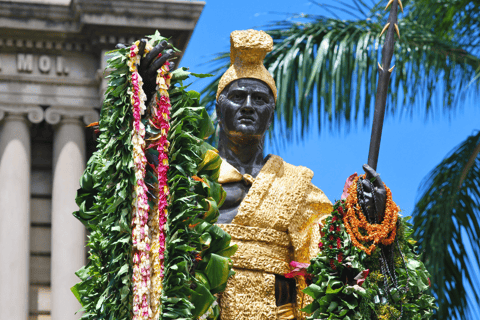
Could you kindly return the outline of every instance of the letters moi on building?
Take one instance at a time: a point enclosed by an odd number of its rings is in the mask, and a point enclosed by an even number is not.
[[[72,320],[80,317],[76,312],[81,308],[69,288],[78,281],[74,272],[86,262],[85,229],[71,214],[76,209],[75,198],[79,178],[85,167],[85,161],[94,148],[93,140],[85,125],[97,121],[106,85],[105,74],[106,52],[113,49],[116,43],[128,43],[159,30],[162,35],[170,37],[177,48],[184,52],[205,2],[161,0],[123,0],[107,1],[85,0],[52,0],[0,1],[0,246],[2,250],[0,261],[0,319],[39,319]]]
[[[40,55],[35,57],[36,66],[41,73],[46,74],[50,73],[53,65],[57,75],[61,76],[64,75],[68,75],[69,71],[68,66],[65,65],[64,58],[63,56],[56,56]],[[31,73],[34,67],[34,55],[30,54],[18,53],[16,66],[18,72],[22,72]]]

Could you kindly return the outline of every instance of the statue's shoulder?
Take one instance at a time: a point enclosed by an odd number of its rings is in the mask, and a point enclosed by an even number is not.
[[[301,186],[304,191],[306,196],[305,198],[306,204],[321,204],[329,208],[332,204],[323,191],[319,187],[314,185],[311,181],[315,173],[310,169],[304,166],[297,166],[284,161],[280,156],[274,155],[268,155],[268,160],[265,165],[271,168],[276,168],[277,178],[293,181],[297,181],[297,186]]]
[[[267,160],[262,171],[266,171],[269,172],[274,171],[280,176],[286,179],[298,179],[304,183],[310,184],[314,174],[312,170],[306,167],[302,166],[297,166],[284,161],[280,156],[270,154],[265,158],[269,160]]]

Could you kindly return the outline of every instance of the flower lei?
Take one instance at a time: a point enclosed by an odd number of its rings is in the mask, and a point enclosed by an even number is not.
[[[317,257],[312,260],[306,272],[311,274],[311,284],[302,292],[314,298],[314,302],[301,310],[312,315],[307,319],[352,319],[356,317],[359,310],[355,310],[360,300],[360,294],[365,291],[362,287],[370,271],[364,267],[361,257],[363,252],[352,246],[352,242],[344,227],[342,219],[346,211],[345,200],[336,201],[331,214],[320,224],[321,238],[319,244],[320,252]]]
[[[319,248],[329,260],[327,260],[332,270],[336,270],[338,265],[342,263],[344,256],[345,238],[344,231],[345,229],[342,225],[342,218],[344,214],[342,202],[338,202],[337,205],[336,210],[333,211],[330,218],[327,219],[327,223],[322,227],[320,223],[321,229],[321,233],[322,239],[319,243]]]
[[[392,244],[396,236],[396,228],[399,208],[392,199],[392,194],[390,189],[385,184],[385,188],[387,193],[385,212],[384,220],[380,224],[369,223],[362,211],[358,202],[358,198],[357,187],[359,178],[365,179],[365,174],[360,177],[356,176],[348,191],[349,194],[346,201],[347,212],[343,218],[344,225],[354,245],[358,248],[364,251],[370,256],[378,244],[388,245]],[[368,248],[363,244],[373,241]]]
[[[148,195],[147,197],[148,189],[145,183],[146,166],[147,160],[145,156],[145,127],[141,120],[141,116],[145,113],[146,108],[145,104],[146,96],[142,88],[143,82],[141,77],[138,72],[137,67],[141,58],[138,54],[138,50],[139,40],[130,49],[129,61],[127,62],[131,75],[131,87],[129,91],[131,102],[133,109],[133,130],[132,135],[133,155],[136,183],[133,196],[132,224],[133,262],[133,276],[132,280],[133,298],[133,320],[140,320],[149,319],[152,315],[152,311],[150,307],[150,288],[151,284],[150,235],[148,224],[149,213]],[[144,49],[147,53],[151,47]]]
[[[151,253],[153,265],[152,284],[152,310],[154,315],[153,319],[159,319],[161,310],[160,305],[160,298],[162,290],[162,281],[164,270],[165,236],[165,228],[167,220],[168,209],[167,211],[169,190],[167,183],[168,178],[167,175],[169,167],[168,158],[168,149],[170,144],[167,137],[170,127],[170,110],[171,106],[168,91],[170,85],[169,62],[166,62],[158,71],[156,80],[157,86],[157,91],[155,97],[155,103],[152,107],[152,118],[149,122],[152,127],[160,131],[158,135],[150,139],[154,141],[147,148],[155,148],[158,153],[158,166],[153,170],[156,172],[158,181],[155,192],[157,198],[156,205],[152,219],[152,227],[155,232],[152,236],[152,246]]]
[[[170,84],[169,65],[167,61],[159,70],[156,78],[157,90],[155,97],[155,104],[152,108],[148,124],[154,128],[160,131],[158,135],[148,140],[154,140],[146,148],[155,148],[158,153],[158,165],[154,170],[157,176],[157,183],[154,189],[157,200],[154,206],[149,207],[147,194],[148,188],[145,183],[146,168],[145,145],[145,126],[141,120],[141,115],[145,114],[146,108],[145,104],[146,96],[142,88],[142,80],[136,68],[141,58],[138,54],[139,40],[130,49],[130,59],[127,63],[132,74],[131,79],[132,86],[131,97],[134,119],[134,130],[132,140],[134,148],[133,153],[137,183],[134,196],[134,209],[132,213],[132,240],[134,245],[133,262],[133,308],[134,320],[153,319],[158,319],[160,314],[160,298],[162,286],[164,252],[165,248],[165,228],[168,204],[167,199],[169,192],[167,181],[167,175],[169,167],[168,160],[168,151],[169,143],[167,136],[170,126],[170,103],[168,91]],[[152,49],[152,45],[146,44],[145,55]]]

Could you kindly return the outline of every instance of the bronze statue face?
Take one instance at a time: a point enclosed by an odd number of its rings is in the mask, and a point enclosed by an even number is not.
[[[264,135],[270,124],[273,117],[275,102],[273,94],[271,90],[263,81],[255,79],[246,78],[240,79],[234,81],[225,88],[220,95],[216,105],[217,115],[220,120],[223,133],[230,137],[244,138],[255,137],[260,138]]]

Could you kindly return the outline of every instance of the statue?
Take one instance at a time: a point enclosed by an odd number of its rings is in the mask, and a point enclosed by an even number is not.
[[[217,96],[216,111],[220,121],[219,154],[224,160],[221,167],[219,181],[227,192],[227,198],[220,210],[218,224],[232,235],[232,241],[240,247],[232,259],[236,275],[230,280],[220,298],[221,319],[298,319],[302,317],[299,309],[308,304],[301,290],[307,286],[302,279],[288,279],[283,276],[290,271],[290,261],[307,263],[317,254],[320,232],[318,223],[331,212],[332,204],[320,189],[310,183],[314,172],[304,167],[297,167],[284,162],[279,156],[270,155],[263,159],[264,135],[272,120],[275,107],[276,91],[274,80],[263,65],[263,59],[273,46],[273,40],[264,31],[232,31],[231,38],[231,65],[220,81]]]
[[[220,120],[219,153],[223,159],[219,180],[227,193],[217,224],[232,236],[232,242],[239,245],[237,253],[232,257],[235,276],[230,279],[224,292],[220,294],[221,319],[300,319],[305,317],[299,310],[309,303],[309,297],[301,292],[307,285],[302,278],[288,279],[284,275],[292,270],[289,262],[307,263],[319,253],[318,245],[320,237],[319,223],[332,212],[332,204],[322,191],[311,183],[313,172],[307,168],[286,163],[279,156],[269,155],[264,158],[263,151],[264,136],[273,118],[277,92],[273,78],[263,65],[264,56],[273,48],[272,38],[263,31],[248,30],[231,32],[231,66],[223,76],[218,87],[216,111]],[[156,71],[173,53],[169,52],[159,59],[153,60],[167,45],[161,43],[142,60],[139,70],[145,83],[144,87],[148,94],[154,86],[149,78],[154,78]],[[380,213],[385,202],[385,188],[378,177],[373,185],[365,182],[365,208],[370,212],[375,205]],[[378,176],[369,166],[363,166],[369,177]]]
[[[208,115],[200,105],[199,93],[186,90],[182,83],[190,75],[186,69],[170,70],[173,53],[159,33],[116,51],[109,61],[112,71],[99,125],[99,148],[88,162],[76,200],[80,210],[73,214],[93,232],[89,240],[91,262],[76,273],[83,280],[71,288],[87,312],[85,316],[90,319],[101,317],[143,319],[174,318],[192,319],[302,319],[309,313],[308,319],[423,319],[432,316],[435,299],[428,295],[429,275],[416,253],[414,240],[406,218],[400,216],[390,190],[375,171],[378,148],[370,149],[369,166],[364,165],[365,175],[348,177],[341,199],[333,205],[321,190],[311,183],[313,172],[305,167],[291,165],[274,155],[263,156],[264,135],[273,118],[277,94],[275,82],[263,65],[263,59],[273,46],[272,38],[263,31],[245,30],[231,33],[231,65],[219,81],[216,109],[221,127],[218,151],[203,141],[215,131]],[[379,142],[383,113],[380,107],[376,109],[372,142]],[[393,71],[381,68],[381,75]],[[116,277],[104,277],[105,270]],[[387,40],[394,36],[391,26]],[[379,90],[377,97],[387,92]]]
[[[296,305],[302,303],[301,289],[305,288],[305,283],[297,283],[292,279],[286,279],[283,274],[290,272],[290,261],[307,262],[319,252],[317,246],[320,235],[317,222],[331,211],[331,203],[323,193],[310,183],[313,173],[309,169],[284,163],[280,157],[271,155],[264,159],[263,154],[264,135],[272,120],[275,107],[276,89],[273,79],[263,65],[263,57],[272,49],[273,41],[266,33],[251,30],[233,32],[231,36],[231,68],[223,75],[218,88],[216,109],[221,129],[218,148],[220,156],[224,159],[221,167],[219,181],[227,192],[227,198],[220,210],[218,224],[232,236],[232,242],[239,244],[239,250],[232,258],[236,275],[230,280],[220,298],[221,319],[274,319],[277,315],[283,319],[292,319],[299,316]]]

